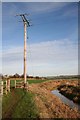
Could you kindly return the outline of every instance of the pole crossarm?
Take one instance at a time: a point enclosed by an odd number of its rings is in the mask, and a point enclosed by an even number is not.
[[[27,27],[31,26],[30,25],[29,22],[26,18],[25,15],[21,15],[22,19],[24,23],[27,23]]]
[[[21,17],[23,21],[23,23],[27,23],[27,27],[31,26],[30,25],[29,22],[26,18],[25,15],[29,15],[27,14],[18,14],[15,16],[21,16]]]

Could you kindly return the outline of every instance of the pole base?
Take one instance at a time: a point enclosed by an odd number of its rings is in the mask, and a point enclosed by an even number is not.
[[[28,92],[28,82],[26,83],[24,83],[24,90],[25,88]]]

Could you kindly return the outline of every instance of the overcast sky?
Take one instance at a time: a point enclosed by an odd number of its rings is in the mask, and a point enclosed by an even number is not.
[[[22,74],[23,72],[23,46],[24,34],[23,23],[17,21],[21,21],[21,17],[16,17],[14,16],[18,13],[28,13],[30,14],[27,18],[32,20],[31,24],[34,26],[29,27],[28,30],[27,51],[27,74],[30,75],[48,76],[57,75],[65,75],[78,74],[78,44],[77,46],[78,40],[78,3],[62,2],[64,3],[59,2],[47,3],[48,2],[42,3],[32,3],[22,2],[14,3],[16,2],[8,3],[8,2],[2,4],[2,17],[3,21],[2,26],[2,38],[3,62],[3,69],[2,67],[3,74],[13,74],[17,73]]]

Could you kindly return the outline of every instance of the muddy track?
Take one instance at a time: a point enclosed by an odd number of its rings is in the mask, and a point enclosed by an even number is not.
[[[15,93],[14,93],[14,89],[11,90],[11,93],[12,93],[12,99],[9,106],[7,107],[7,110],[5,110],[5,112],[3,114],[2,118],[11,118],[12,117],[12,114],[15,109],[18,100],[18,97],[15,95]],[[3,111],[4,111],[4,110]]]
[[[29,90],[33,93],[35,94],[35,101],[37,106],[39,110],[40,119],[41,118],[80,118],[80,112],[76,109],[72,109],[67,105],[66,105],[63,103],[62,102],[59,98],[51,93],[51,90],[61,84],[62,84],[62,81],[57,81],[59,82],[53,81],[49,81],[51,82],[47,82],[38,84],[33,84],[29,86]],[[73,82],[69,83],[72,84],[73,84]],[[76,80],[75,83],[77,83]]]
[[[23,97],[26,95],[24,94],[21,98],[17,95],[16,94],[14,90],[14,89],[11,90],[12,96],[12,101],[11,99],[10,104],[5,111],[3,110],[1,110],[5,112],[2,114],[2,118],[12,118],[12,115],[15,110],[16,107],[20,100],[24,98]]]

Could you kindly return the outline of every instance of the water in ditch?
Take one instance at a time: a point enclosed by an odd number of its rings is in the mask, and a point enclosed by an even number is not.
[[[52,92],[52,94],[53,94],[60,98],[62,102],[68,105],[69,106],[71,107],[69,108],[77,108],[80,112],[80,105],[79,105],[75,103],[71,100],[67,98],[63,95],[60,93],[59,94],[59,90],[54,90],[50,92]]]

